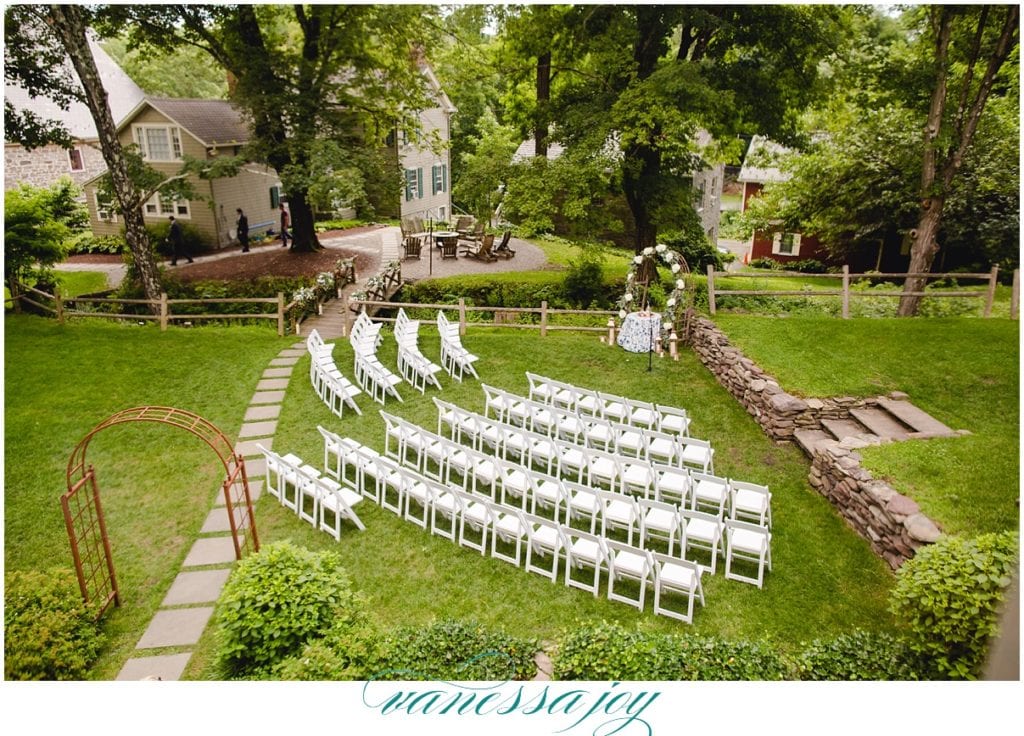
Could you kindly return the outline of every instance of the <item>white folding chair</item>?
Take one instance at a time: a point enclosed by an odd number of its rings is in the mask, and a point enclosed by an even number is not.
[[[570,495],[568,500],[565,521],[566,526],[570,526],[574,521],[582,520],[592,534],[596,533],[597,521],[602,509],[602,504],[597,490],[580,485],[566,482],[565,487]]]
[[[681,548],[686,545],[682,538],[683,526],[678,507],[673,504],[663,502],[652,499],[642,499],[637,501],[640,518],[640,533],[642,545],[646,547],[650,540],[659,540],[667,543],[667,554],[672,555],[676,539],[680,539]]]
[[[659,501],[673,504],[679,507],[685,507],[689,505],[690,494],[692,486],[692,479],[688,469],[658,464],[652,464],[651,468],[654,476],[654,498]]]
[[[727,479],[700,472],[691,472],[692,485],[691,500],[691,508],[713,514],[721,518],[724,513],[729,495],[729,483]]]
[[[772,524],[771,515],[771,494],[767,486],[740,481],[730,480],[729,485],[729,514],[731,519],[747,521],[770,528]]]
[[[553,582],[557,580],[560,558],[564,552],[566,543],[560,525],[556,522],[531,514],[524,514],[523,517],[527,524],[527,530],[528,542],[525,569],[529,572],[536,572],[548,578]],[[534,557],[547,557],[551,559],[551,565],[550,569],[534,563]]]
[[[694,604],[695,599],[700,601],[701,605],[705,605],[701,577],[702,571],[699,566],[692,562],[653,552],[655,583],[654,613],[666,616],[688,623],[692,623]],[[686,613],[670,608],[662,604],[663,596],[667,593],[682,594],[686,599]]]
[[[322,492],[319,505],[319,527],[340,542],[342,522],[346,519],[350,521],[361,531],[365,531],[365,526],[352,508],[362,500],[362,496],[354,491],[340,486],[337,482],[327,478],[320,478]]]
[[[528,543],[528,527],[522,511],[505,509],[496,504],[492,509],[494,522],[492,527],[491,542],[491,556],[509,562],[519,567],[521,563],[524,543]],[[499,549],[499,543],[514,546],[514,553],[509,553]]]
[[[608,599],[630,604],[642,611],[644,607],[647,586],[654,567],[651,553],[614,540],[606,539],[604,543],[608,552]],[[615,590],[615,580],[624,578],[636,582],[638,586],[637,597],[633,598]]]
[[[755,584],[758,588],[762,588],[765,567],[771,571],[771,555],[770,548],[771,534],[767,528],[745,522],[728,519],[725,523],[726,551],[725,578]],[[734,561],[755,563],[757,570],[756,578],[732,571]]]
[[[453,490],[435,484],[433,502],[431,506],[431,533],[448,539],[457,543],[458,524],[464,510],[464,503],[461,496]],[[449,522],[447,528],[442,528],[438,522],[439,516]]]
[[[403,518],[426,530],[428,526],[433,496],[432,490],[425,478],[418,477],[414,474],[407,471],[405,473],[406,480],[405,491],[403,495],[404,509]]]
[[[714,474],[713,460],[714,452],[708,441],[687,437],[680,439],[681,451],[679,455],[679,461],[683,464],[698,469],[702,472]]]
[[[629,418],[627,423],[636,427],[642,427],[646,429],[655,429],[657,425],[659,415],[653,403],[632,399],[626,399],[625,402],[629,411]]]
[[[627,532],[627,544],[632,545],[635,532],[639,532],[641,528],[641,521],[640,508],[635,498],[626,494],[601,490],[596,491],[600,507],[599,511],[601,519],[601,536],[607,538],[610,531],[618,530]]]
[[[684,523],[681,541],[681,556],[688,556],[690,548],[710,552],[710,563],[708,567],[713,575],[716,570],[717,561],[719,554],[719,547],[722,541],[723,531],[722,521],[719,517],[702,512],[690,510],[680,510],[679,515]]]
[[[460,497],[463,502],[463,511],[460,518],[458,544],[473,549],[480,551],[481,555],[486,554],[488,537],[494,522],[494,516],[491,503],[462,490],[454,490]],[[470,535],[474,532],[479,535],[479,540]]]
[[[589,591],[598,598],[602,570],[608,566],[608,553],[603,539],[592,534],[568,527],[564,527],[563,532],[565,539],[566,562],[565,579],[565,585]],[[584,570],[589,569],[593,570],[593,580],[581,580],[573,577],[573,570]]]
[[[620,491],[624,494],[635,493],[645,498],[649,496],[654,479],[654,475],[651,464],[645,460],[633,458],[624,458],[619,462],[620,478]]]
[[[689,437],[690,418],[686,410],[658,404],[655,406],[659,416],[657,428],[660,432],[678,435],[684,437]]]

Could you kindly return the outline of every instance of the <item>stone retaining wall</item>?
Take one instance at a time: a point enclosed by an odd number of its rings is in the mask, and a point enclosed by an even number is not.
[[[935,542],[940,535],[940,531],[930,519],[923,514],[915,501],[899,493],[886,483],[876,479],[860,465],[861,455],[855,451],[872,443],[856,438],[847,438],[841,442],[825,441],[817,445],[809,478],[810,484],[827,498],[852,528],[869,541],[873,550],[895,570],[912,557],[922,545]]]
[[[842,442],[822,441],[816,448],[809,480],[812,486],[827,497],[841,515],[893,569],[899,568],[922,544],[934,542],[940,533],[933,522],[922,514],[916,503],[872,476],[860,466],[860,455],[852,450],[871,444],[861,439],[849,438]],[[850,410],[873,405],[877,400],[846,397],[818,399],[801,399],[783,391],[774,377],[766,373],[729,341],[725,334],[707,319],[699,318],[694,325],[693,348],[701,361],[758,422],[768,436],[777,441],[793,441],[796,430],[822,430],[822,419],[848,419]]]

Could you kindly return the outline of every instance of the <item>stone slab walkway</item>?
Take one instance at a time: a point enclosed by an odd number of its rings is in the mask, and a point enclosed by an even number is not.
[[[234,544],[230,535],[230,524],[222,493],[218,491],[197,539],[183,561],[182,570],[175,579],[151,622],[137,644],[135,655],[127,661],[118,675],[117,680],[178,680],[186,669],[193,647],[198,643],[214,611],[214,606],[229,576],[235,560]],[[255,503],[265,487],[266,466],[258,445],[271,449],[277,422],[295,364],[305,353],[305,342],[298,342],[279,352],[261,376],[246,412],[235,449],[244,456],[251,497]],[[185,650],[167,653],[166,649]]]

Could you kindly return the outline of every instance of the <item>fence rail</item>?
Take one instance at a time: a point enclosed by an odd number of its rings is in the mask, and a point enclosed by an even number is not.
[[[158,300],[116,298],[112,297],[63,297],[58,287],[53,294],[23,285],[18,285],[18,292],[5,301],[19,305],[23,302],[30,304],[45,313],[54,315],[61,324],[67,316],[133,320],[158,320],[162,331],[166,331],[171,322],[180,321],[251,319],[276,320],[278,335],[284,336],[286,316],[296,307],[296,302],[285,304],[283,292],[278,292],[276,297],[217,298],[201,299],[169,299],[165,292]],[[230,304],[261,304],[274,305],[274,312],[228,314],[220,313],[174,313],[173,307],[177,305],[196,304]],[[80,304],[145,305],[151,308],[148,313],[130,314],[108,311],[91,311],[76,309]],[[33,297],[39,297],[47,302],[36,301]]]
[[[611,328],[617,329],[613,320],[611,325],[600,326],[578,325],[553,325],[549,323],[551,316],[564,315],[586,315],[598,317],[613,317],[619,312],[611,310],[589,310],[549,308],[545,299],[539,308],[466,305],[464,298],[460,298],[457,304],[408,303],[377,300],[347,299],[343,313],[347,315],[345,334],[349,334],[354,315],[362,308],[373,309],[388,308],[457,310],[460,335],[464,335],[467,327],[493,326],[515,329],[538,329],[542,337],[549,331],[607,332]],[[497,314],[539,314],[539,323],[510,323],[501,321]],[[470,322],[467,318],[467,311],[495,313],[493,322]],[[376,321],[393,322],[394,318],[373,317]]]
[[[707,267],[707,279],[709,310],[712,315],[716,314],[718,298],[730,296],[765,296],[813,298],[838,296],[842,298],[842,319],[850,319],[850,298],[886,298],[910,296],[948,298],[952,297],[984,299],[983,316],[987,318],[991,317],[999,269],[996,265],[987,273],[868,273],[850,274],[848,266],[844,266],[841,273],[818,274],[778,271],[768,271],[764,273],[747,273],[716,271],[711,263]],[[866,279],[903,279],[912,277],[930,279],[954,278],[958,280],[977,280],[987,282],[987,288],[983,291],[857,291],[851,289],[851,281]],[[841,290],[756,290],[716,288],[715,277],[740,278],[784,278],[788,277],[834,279],[842,280]],[[1018,319],[1020,295],[1020,274],[1017,268],[1013,273],[1013,284],[1011,293],[1010,314],[1011,319]]]

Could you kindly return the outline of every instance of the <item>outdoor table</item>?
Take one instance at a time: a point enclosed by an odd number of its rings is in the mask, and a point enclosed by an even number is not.
[[[459,233],[454,231],[435,231],[433,234],[435,241],[444,241],[452,239],[459,239]]]
[[[628,351],[638,353],[650,352],[653,348],[652,342],[660,330],[661,316],[658,312],[647,315],[640,313],[634,312],[626,315],[621,326],[617,341],[618,345]]]

